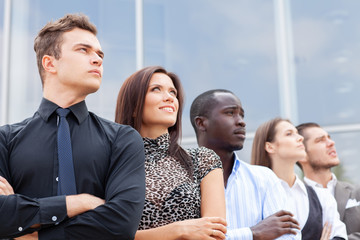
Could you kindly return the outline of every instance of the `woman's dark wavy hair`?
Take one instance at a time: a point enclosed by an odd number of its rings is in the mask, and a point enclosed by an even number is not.
[[[185,165],[191,176],[192,176],[192,161],[187,153],[178,143],[178,142],[181,137],[181,124],[184,99],[184,92],[180,80],[177,75],[171,72],[167,72],[162,66],[150,66],[139,70],[126,79],[121,88],[118,95],[115,116],[115,122],[132,126],[135,129],[140,132],[144,107],[145,98],[147,93],[150,81],[154,73],[162,73],[170,77],[177,91],[177,98],[179,103],[178,112],[175,124],[168,128],[170,138],[169,155],[174,157],[179,161]]]

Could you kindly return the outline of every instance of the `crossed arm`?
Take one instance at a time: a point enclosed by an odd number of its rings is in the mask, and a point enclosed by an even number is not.
[[[1,181],[0,207],[0,238],[15,238],[38,230],[39,238],[43,237],[48,239],[54,236],[63,239],[67,238],[74,239],[84,238],[89,239],[133,239],[141,216],[144,202],[145,188],[144,155],[143,142],[139,134],[134,130],[129,128],[118,132],[112,146],[106,181],[104,187],[104,200],[86,193],[69,196],[55,196],[36,198],[32,198],[19,194],[9,194],[14,192],[8,185]],[[0,143],[0,159],[5,161],[0,161],[0,175],[9,178],[6,162],[6,148],[2,149]],[[118,139],[129,139],[126,141],[115,141]]]
[[[250,228],[253,234],[253,240],[268,240],[275,239],[286,234],[291,234],[295,235],[298,233],[294,229],[300,230],[299,224],[293,217],[293,213],[283,210],[281,210],[266,218],[260,222],[256,225]]]
[[[79,194],[77,195],[65,196],[66,201],[67,217],[71,218],[90,210],[94,209],[100,205],[104,204],[105,200],[89,194]],[[6,196],[14,194],[13,188],[4,177],[0,176],[0,195],[4,195]],[[34,232],[33,234],[29,234],[22,237],[16,238],[20,240],[23,239],[38,239],[38,233]],[[36,223],[30,227],[35,229],[40,227],[40,223]]]
[[[89,194],[79,194],[77,195],[73,195],[67,196],[65,197],[66,201],[67,214],[69,218],[73,217],[85,212],[93,209],[105,203],[105,200]],[[0,195],[9,195],[14,194],[13,188],[12,187],[8,182],[6,179],[1,176],[0,177]],[[34,228],[37,226],[33,227]]]

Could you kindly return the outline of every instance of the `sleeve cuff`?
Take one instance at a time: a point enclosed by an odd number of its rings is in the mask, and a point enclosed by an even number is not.
[[[252,232],[250,228],[237,228],[239,229],[234,229],[228,230],[228,231],[226,235],[226,239],[229,240],[253,240],[253,236]]]
[[[40,221],[41,225],[57,225],[63,221],[67,218],[66,200],[65,197],[67,196],[54,196],[50,197],[44,198],[39,199],[40,211]]]

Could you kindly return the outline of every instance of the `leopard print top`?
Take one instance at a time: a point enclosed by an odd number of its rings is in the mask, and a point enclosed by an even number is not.
[[[169,134],[167,133],[155,139],[143,138],[145,149],[146,194],[144,208],[139,227],[140,230],[159,227],[174,222],[189,219],[200,218],[200,203],[201,199],[200,190],[200,184],[203,178],[212,170],[218,168],[222,168],[221,161],[214,151],[208,149],[203,147],[190,149],[186,150],[193,160],[193,177],[191,178],[184,165],[172,157],[168,155],[168,150],[170,142]]]

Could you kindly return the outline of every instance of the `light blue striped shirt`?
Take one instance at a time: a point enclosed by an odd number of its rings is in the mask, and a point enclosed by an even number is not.
[[[252,165],[240,160],[236,156],[232,172],[228,179],[227,186],[225,190],[227,226],[227,240],[251,240],[253,239],[250,227],[254,226],[267,217],[283,209],[286,205],[286,195],[280,181],[273,172],[273,171],[265,167]],[[301,239],[301,234],[297,234],[296,236],[288,234],[277,239]]]

